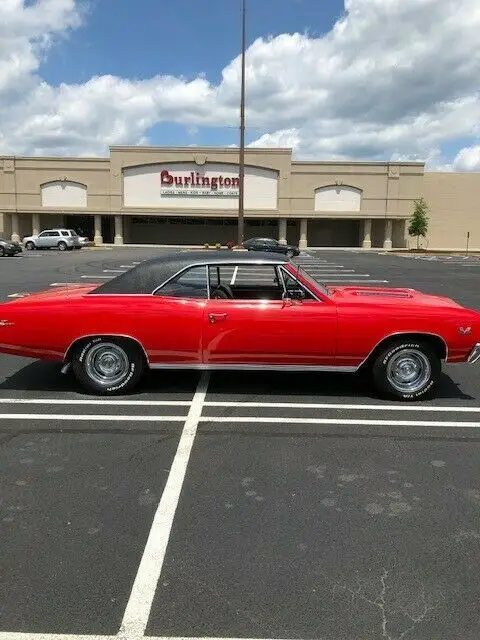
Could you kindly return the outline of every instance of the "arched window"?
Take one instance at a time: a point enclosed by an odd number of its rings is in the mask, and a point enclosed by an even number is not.
[[[315,211],[360,211],[362,191],[355,187],[340,185],[330,185],[315,190]]]
[[[52,207],[61,208],[65,207],[78,208],[83,208],[87,207],[87,189],[86,185],[77,182],[66,180],[55,180],[41,185],[42,207]]]

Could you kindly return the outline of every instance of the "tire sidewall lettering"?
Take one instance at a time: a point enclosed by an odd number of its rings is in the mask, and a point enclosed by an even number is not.
[[[108,387],[105,389],[109,392],[113,392],[122,389],[124,386],[128,384],[128,383],[135,373],[136,366],[134,362],[130,362],[130,370],[128,376],[119,384],[112,387]]]
[[[102,341],[102,338],[95,338],[86,343],[86,344],[82,349],[78,358],[79,362],[83,363],[85,357],[88,351],[93,345],[97,344]]]
[[[404,343],[406,344],[399,345],[395,347],[394,347],[388,351],[382,360],[382,365],[387,365],[387,364],[389,360],[395,353],[404,349],[409,348],[421,349],[421,346],[417,343]]]

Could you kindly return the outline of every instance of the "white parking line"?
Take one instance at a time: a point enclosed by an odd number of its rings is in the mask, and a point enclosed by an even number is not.
[[[230,284],[230,285],[234,285],[238,272],[239,267],[237,265],[234,269],[232,277]]]
[[[33,421],[38,420],[61,421],[84,421],[107,422],[184,422],[187,416],[140,415],[111,415],[99,414],[95,415],[61,414],[24,414],[6,413],[0,415],[0,419],[13,421],[18,420]]]
[[[358,284],[370,283],[368,284],[376,283],[380,284],[381,283],[389,283],[389,281],[387,280],[372,279],[360,280],[350,279],[352,280],[344,281],[338,281],[339,283],[341,282],[346,285],[351,284]],[[334,278],[330,278],[328,279],[324,279],[324,282],[332,284],[333,283],[335,283],[336,279]]]
[[[276,640],[278,639],[258,638],[249,638],[245,637],[241,638],[229,637],[228,638],[203,636],[199,637],[192,636],[184,637],[170,636],[172,637],[156,636],[135,636],[124,633],[110,636],[94,635],[57,634],[37,633],[13,632],[0,632],[0,640],[124,640],[139,640],[140,637],[143,640]]]
[[[86,279],[108,279],[112,278],[112,276],[98,275],[82,275],[79,277]]]
[[[140,401],[136,400],[118,400],[94,399],[90,400],[62,398],[0,398],[0,404],[40,404],[63,405],[80,405],[105,406],[109,405],[114,406],[190,406],[191,401],[180,401],[144,400]],[[239,403],[234,403],[236,407]]]
[[[314,268],[304,269],[308,272],[306,273],[315,273],[313,274],[329,272],[350,273],[355,273],[355,270],[351,269],[343,269],[331,267],[318,267]]]
[[[120,269],[104,269],[103,272],[106,273],[124,273],[127,271]]]
[[[370,274],[359,274],[355,273],[349,274],[336,273],[330,275],[335,275],[338,278],[344,278],[342,277],[349,278],[353,277],[358,278],[367,278],[371,277]],[[330,274],[321,274],[324,275],[328,275]],[[318,275],[320,274],[316,274],[314,275]]]
[[[206,400],[203,407],[246,408],[286,408],[340,410],[373,411],[437,412],[441,413],[448,412],[473,413],[480,413],[480,406],[459,406],[403,404],[356,404],[334,403],[268,402],[233,401],[210,401]],[[61,405],[79,406],[83,405],[100,406],[134,406],[139,407],[190,406],[192,401],[188,400],[130,400],[118,399],[112,400],[102,399],[40,398],[0,398],[0,404]]]
[[[269,408],[288,408],[311,409],[333,409],[346,410],[369,411],[409,411],[414,412],[418,411],[422,412],[453,412],[480,413],[480,406],[471,407],[445,406],[424,405],[398,404],[373,405],[351,404],[323,403],[298,403],[276,402],[247,402],[207,401],[203,404],[208,407]]]
[[[456,428],[460,427],[473,428],[480,428],[480,422],[458,421],[429,421],[407,420],[385,420],[361,419],[310,418],[284,417],[227,417],[214,416],[210,417],[201,417],[199,422],[246,423],[305,424],[320,425],[351,425],[382,426],[388,427],[397,426],[428,427]]]
[[[144,634],[148,621],[157,585],[163,565],[170,533],[185,477],[186,472],[208,388],[209,374],[203,373],[197,387],[187,419],[183,430],[162,497],[158,506],[142,558],[124,614],[120,629],[118,634],[141,638]]]
[[[76,286],[84,283],[66,282],[54,282],[56,283],[52,283],[48,286],[54,287],[65,286],[73,285],[71,286]]]
[[[356,419],[330,418],[271,417],[245,416],[225,417],[219,416],[200,417],[198,422],[245,423],[297,424],[328,425],[352,425],[383,426],[387,427],[398,426],[455,428],[459,427],[472,428],[480,428],[480,422],[462,421],[444,421],[394,420]],[[8,413],[0,415],[0,420],[9,421],[21,420],[25,421],[48,420],[52,422],[61,421],[128,422],[182,422],[186,420],[186,416],[142,415],[119,415],[99,414],[95,415],[63,414],[23,414]]]
[[[118,636],[87,635],[63,634],[32,633],[20,632],[0,632],[0,640],[118,640]]]

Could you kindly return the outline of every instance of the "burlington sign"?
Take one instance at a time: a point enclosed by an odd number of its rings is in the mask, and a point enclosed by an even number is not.
[[[172,175],[167,169],[160,172],[161,194],[165,196],[221,196],[234,197],[239,195],[239,178],[220,175],[210,177],[208,176],[202,176],[197,172],[191,172],[187,174],[177,175]]]

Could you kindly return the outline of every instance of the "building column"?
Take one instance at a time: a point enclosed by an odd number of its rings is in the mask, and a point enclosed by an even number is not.
[[[281,244],[287,244],[287,220],[282,218],[278,220],[278,239]]]
[[[11,241],[16,242],[20,242],[19,226],[20,226],[19,214],[15,213],[14,213],[12,214],[11,215]]]
[[[299,248],[302,249],[306,249],[308,245],[308,219],[301,219],[300,224],[300,235]]]
[[[371,240],[372,220],[370,219],[365,219],[363,222],[363,233],[362,248],[371,248]]]
[[[124,244],[123,239],[123,223],[122,216],[120,215],[115,215],[115,233],[114,244],[117,245],[122,245]]]
[[[103,243],[102,231],[101,226],[101,215],[95,214],[94,217],[94,244],[97,245],[102,245]]]
[[[386,219],[385,222],[385,232],[384,239],[383,248],[387,250],[392,248],[392,220],[390,219]]]
[[[32,235],[38,235],[40,232],[40,215],[37,213],[33,213],[32,216]]]

